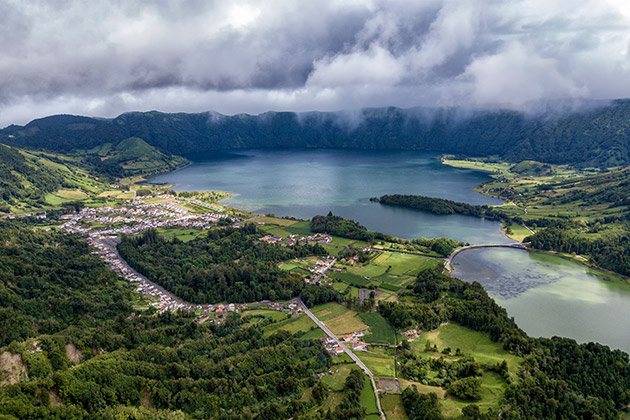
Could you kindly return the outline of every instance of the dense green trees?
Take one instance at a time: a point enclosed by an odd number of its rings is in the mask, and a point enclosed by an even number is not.
[[[393,195],[384,195],[379,198],[373,197],[369,200],[384,204],[405,207],[421,210],[440,215],[457,214],[468,215],[478,217],[482,217],[493,220],[509,219],[488,205],[483,206],[457,202],[451,200],[415,195],[407,195],[395,194]]]
[[[408,416],[412,420],[440,420],[444,418],[440,411],[440,406],[438,398],[435,393],[424,394],[420,394],[415,386],[415,385],[405,389],[402,394],[403,405]]]
[[[533,248],[544,250],[550,250],[569,253],[588,255],[593,262],[603,268],[628,276],[630,276],[630,234],[623,234],[600,239],[589,239],[574,232],[556,228],[548,228],[537,231],[535,234],[525,238],[524,242],[530,242]]]
[[[18,221],[0,221],[0,346],[40,334],[53,334],[71,325],[80,326],[90,326],[101,320],[112,319],[130,309],[129,300],[131,287],[124,283],[95,256],[90,254],[90,248],[76,236],[68,236],[54,230],[47,231],[31,229],[28,225],[28,220]]]
[[[274,300],[285,300],[297,296],[305,285],[301,276],[280,270],[277,266],[277,262],[310,255],[326,255],[325,249],[319,245],[309,245],[283,246],[257,241],[263,235],[252,223],[239,228],[231,228],[213,229],[204,237],[185,243],[175,239],[168,241],[158,236],[155,231],[148,231],[137,237],[124,239],[118,247],[119,252],[132,267],[153,281],[159,284],[179,297],[193,303],[240,302],[253,302],[267,299]]]
[[[153,309],[133,310],[131,286],[120,279],[76,236],[35,229],[24,220],[0,223],[0,331],[2,338],[0,353],[7,351],[18,356],[26,370],[20,384],[0,386],[0,417],[10,419],[156,418],[161,419],[207,418],[252,419],[298,417],[315,404],[315,400],[301,400],[304,389],[312,385],[313,375],[329,369],[331,358],[318,341],[299,339],[283,331],[270,336],[257,326],[246,327],[239,316],[231,316],[221,325],[199,324],[192,313],[156,313]],[[151,243],[159,239],[149,234],[139,239]],[[282,250],[268,250],[274,255]]]
[[[332,235],[350,239],[361,240],[368,242],[372,242],[375,238],[375,233],[367,230],[367,228],[352,220],[345,219],[339,216],[334,216],[330,211],[329,214],[325,216],[317,215],[312,218],[310,227],[312,232],[319,233],[326,233]]]
[[[101,119],[62,115],[35,120],[25,126],[10,126],[0,132],[0,141],[7,144],[61,151],[92,148],[110,142],[115,145],[127,138],[137,137],[162,150],[177,154],[198,154],[202,152],[240,148],[264,148],[313,147],[336,148],[418,150],[486,156],[496,155],[510,161],[534,160],[539,162],[581,164],[585,166],[611,167],[628,165],[630,158],[628,142],[630,123],[627,117],[630,107],[630,101],[621,100],[599,108],[552,116],[548,114],[538,117],[527,116],[516,111],[493,111],[463,112],[459,109],[423,109],[375,108],[362,110],[357,124],[349,129],[342,113],[306,113],[270,112],[257,116],[244,115],[224,116],[213,113],[187,114],[165,114],[157,112],[127,113],[113,119]]]

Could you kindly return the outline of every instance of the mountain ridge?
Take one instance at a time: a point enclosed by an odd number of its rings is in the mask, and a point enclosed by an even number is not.
[[[34,120],[24,126],[11,125],[0,131],[0,142],[21,147],[60,151],[94,147],[109,142],[116,144],[127,138],[136,137],[159,149],[173,154],[186,155],[217,150],[256,148],[346,148],[377,150],[390,149],[427,151],[482,156],[496,156],[509,161],[534,160],[549,163],[564,163],[580,166],[614,167],[630,165],[630,100],[617,100],[606,106],[558,115],[553,113],[531,116],[515,111],[469,111],[459,108],[437,109],[415,108],[366,108],[359,111],[317,112],[268,112],[256,115],[240,114],[229,116],[210,111],[201,113],[128,112],[111,119],[67,115],[51,116]]]

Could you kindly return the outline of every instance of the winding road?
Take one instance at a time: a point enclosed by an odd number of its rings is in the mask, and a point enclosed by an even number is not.
[[[387,420],[381,406],[379,393],[374,376],[370,369],[342,342],[326,327],[324,323],[317,318],[306,306],[299,298],[298,302],[302,309],[315,323],[321,329],[330,337],[334,339],[338,346],[340,346],[344,351],[370,378],[375,395],[377,404],[382,420]]]

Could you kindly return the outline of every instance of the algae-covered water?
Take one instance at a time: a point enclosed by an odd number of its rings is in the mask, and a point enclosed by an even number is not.
[[[580,342],[596,341],[630,353],[630,286],[624,285],[619,280],[615,281],[597,274],[583,264],[554,255],[507,248],[485,248],[464,251],[454,258],[454,276],[467,281],[479,281],[488,292],[529,335],[549,337],[556,335],[570,337]]]

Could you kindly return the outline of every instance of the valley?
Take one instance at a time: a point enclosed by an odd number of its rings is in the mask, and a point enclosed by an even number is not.
[[[253,170],[265,184],[271,181],[262,161],[252,168],[246,158],[211,161],[203,170],[212,175],[212,191],[224,189],[232,193],[199,191],[181,181],[200,173],[197,163],[179,171],[151,178],[149,183],[102,178],[87,169],[84,176],[95,184],[50,191],[45,205],[24,206],[22,212],[33,211],[39,217],[21,217],[2,222],[7,230],[84,238],[90,250],[120,276],[117,285],[127,294],[117,312],[131,315],[114,328],[111,320],[68,318],[51,331],[41,320],[17,317],[32,326],[6,337],[5,360],[19,360],[3,367],[5,381],[17,382],[10,393],[0,391],[0,400],[9,408],[18,399],[32,400],[30,409],[45,413],[132,413],[149,416],[213,417],[234,414],[234,407],[201,400],[189,406],[171,398],[180,395],[168,382],[149,386],[155,375],[139,372],[133,378],[111,372],[120,383],[134,383],[132,395],[114,387],[108,408],[94,406],[61,383],[45,381],[62,375],[73,381],[71,368],[104,370],[108,360],[128,360],[127,364],[143,363],[139,352],[153,351],[158,342],[163,353],[175,343],[193,355],[201,342],[224,353],[240,337],[252,337],[250,357],[283,345],[282,358],[299,357],[308,368],[281,374],[293,387],[269,391],[255,386],[263,406],[246,397],[238,405],[260,418],[275,410],[273,416],[301,416],[305,418],[405,418],[420,406],[438,416],[455,417],[469,411],[492,417],[501,410],[516,416],[521,409],[516,401],[506,410],[507,395],[531,392],[520,376],[542,368],[530,362],[541,355],[535,350],[564,345],[569,353],[576,351],[576,342],[529,338],[507,315],[517,314],[516,323],[535,335],[561,335],[572,328],[534,332],[539,320],[528,321],[518,309],[519,297],[552,284],[559,296],[569,296],[563,282],[544,275],[550,281],[530,284],[521,291],[522,273],[536,278],[537,263],[509,275],[514,278],[497,289],[492,282],[503,275],[500,271],[486,280],[486,272],[468,261],[478,252],[496,252],[488,249],[456,251],[471,242],[512,246],[517,223],[530,234],[546,230],[535,223],[542,218],[564,220],[569,216],[528,194],[523,188],[567,181],[536,174],[524,181],[507,167],[489,177],[469,170],[449,175],[433,157],[410,161],[399,153],[375,159],[365,154],[337,173],[313,173],[315,162],[331,153],[283,152],[265,202],[250,195],[263,187],[254,182],[241,192],[238,188]],[[469,201],[462,215],[442,215],[371,202],[370,195],[348,197],[366,179],[352,178],[354,170],[370,172],[378,166],[388,168],[375,176],[371,191],[387,195],[389,186],[401,182],[413,192],[426,193],[427,186],[449,192],[449,198]],[[191,366],[178,359],[179,376],[206,388],[194,372],[217,356],[200,353]],[[601,221],[593,238],[623,229],[624,205],[611,207],[613,219]],[[119,335],[127,349],[97,343],[96,334],[106,328]],[[47,390],[49,401],[64,399],[65,405],[45,405],[29,395],[29,383]],[[304,170],[300,184],[283,185],[279,181],[295,164]],[[442,274],[445,264],[452,264],[456,278],[480,281],[490,295],[509,311],[502,310],[482,288]],[[336,210],[382,228],[383,234],[337,215]],[[256,370],[279,378],[276,362],[269,359]],[[601,190],[625,181],[613,172],[602,178]],[[441,233],[457,239],[419,238],[415,230]],[[506,203],[464,190],[484,182],[478,191],[510,200]],[[597,222],[586,205],[581,205],[584,226]],[[585,342],[594,340],[587,330],[566,334]],[[582,306],[581,313],[605,323],[610,310],[591,315]],[[620,277],[611,276],[622,295],[630,288]],[[187,333],[177,332],[165,341],[162,331],[171,331],[186,324]],[[291,213],[308,214],[321,208],[320,216],[300,220]],[[78,388],[103,382],[103,376],[77,383]],[[124,328],[135,330],[142,322],[147,333],[135,337]],[[603,281],[590,276],[580,281],[593,287]],[[135,408],[124,408],[116,402],[125,395]],[[73,347],[81,354],[80,359],[58,350]],[[559,262],[547,253],[545,264],[555,268]],[[578,182],[585,175],[567,171],[566,176]],[[568,279],[583,268],[566,266]],[[419,173],[404,175],[404,161]],[[599,351],[599,345],[589,344],[578,351]],[[440,206],[457,206],[457,201],[434,201]],[[417,174],[436,180],[417,184]],[[545,372],[551,382],[563,374]],[[476,208],[493,209],[480,218]],[[310,187],[302,192],[309,179],[320,179]],[[330,192],[341,191],[329,205]],[[451,165],[466,166],[466,162],[445,161]],[[607,357],[621,357],[621,352],[605,353]],[[627,342],[614,342],[627,352]],[[36,349],[40,342],[47,343],[41,353]],[[502,222],[512,240],[503,235]],[[602,403],[610,394],[598,394]],[[607,343],[606,334],[595,339]],[[390,233],[403,230],[402,238]],[[544,408],[546,399],[535,402]]]

